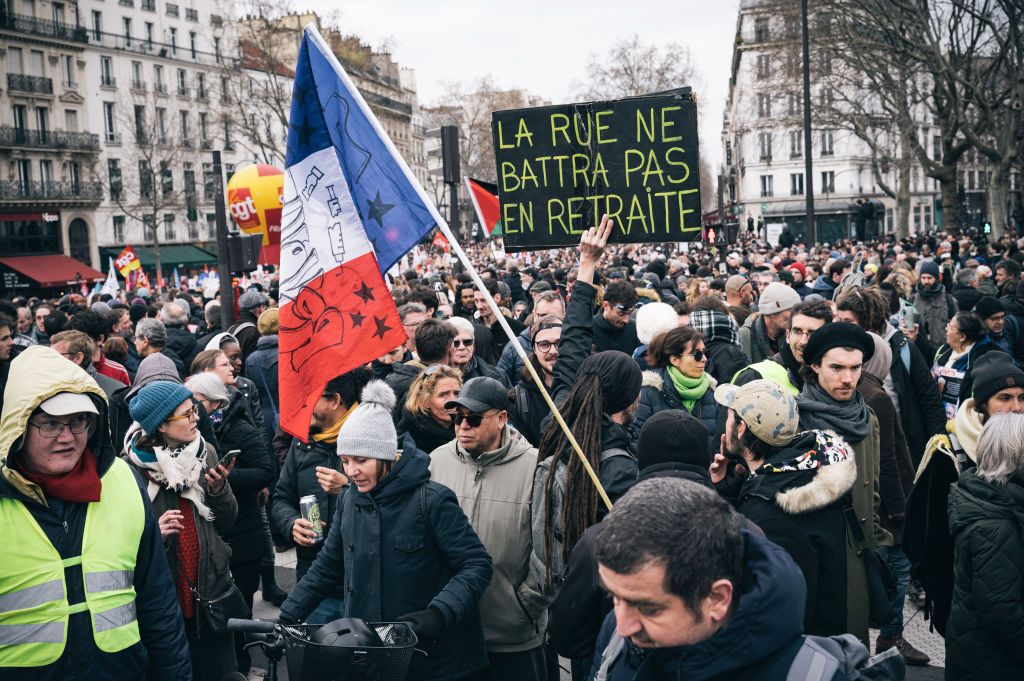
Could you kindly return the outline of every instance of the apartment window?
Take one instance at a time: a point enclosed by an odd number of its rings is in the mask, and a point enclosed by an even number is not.
[[[161,169],[161,190],[162,194],[165,198],[170,196],[173,192],[173,171],[168,162],[163,161],[160,163]]]
[[[32,180],[31,162],[26,159],[20,159],[16,161],[19,185],[21,187],[22,193],[29,193]]]
[[[116,84],[113,74],[112,59],[109,57],[101,57],[101,85],[109,87],[114,87]]]
[[[214,37],[214,49],[215,57],[217,64],[221,63],[221,39],[218,37]]]
[[[822,171],[821,178],[822,192],[827,193],[835,193],[835,171]]]
[[[827,52],[823,52],[820,56],[820,64],[821,72],[826,75],[832,75],[832,59],[831,54]]]
[[[169,40],[172,54],[176,56],[177,42],[177,29],[174,27],[170,27],[169,32]]]
[[[132,89],[140,90],[144,89],[142,70],[143,67],[141,62],[137,61],[131,61],[132,81]]]
[[[772,156],[772,133],[768,132],[760,132],[759,136],[760,156],[761,160],[771,160]]]
[[[831,108],[834,102],[834,94],[832,88],[828,86],[824,86],[821,91],[820,98],[820,103],[823,108]]]
[[[190,132],[190,115],[188,110],[181,110],[179,113],[180,119],[179,123],[181,136],[183,141],[188,140]]]
[[[803,173],[790,173],[791,187],[790,194],[795,196],[796,195],[804,195],[804,177]]]
[[[726,141],[725,152],[725,162],[727,166],[731,166],[733,161],[732,156],[732,145],[731,141]]]
[[[213,168],[211,163],[203,163],[202,168],[204,192],[204,199],[209,200],[213,198],[215,193]]]
[[[52,160],[42,160],[39,162],[40,170],[40,180],[44,185],[48,185],[53,182],[53,164]]]
[[[231,150],[233,146],[231,139],[230,119],[226,117],[222,120],[223,124],[224,144],[226,150]],[[230,178],[231,173],[227,174]]]
[[[140,186],[140,196],[143,198],[151,198],[153,189],[153,173],[147,160],[140,160],[138,163],[139,168]]]
[[[937,161],[941,160],[942,154],[942,145],[940,136],[937,135],[932,137],[932,160]]]
[[[114,103],[110,102],[103,102],[103,114],[105,135],[108,142],[114,142],[116,139],[116,134],[114,108]]]
[[[36,126],[41,136],[44,140],[49,129],[49,120],[48,116],[49,110],[44,107],[38,107],[35,109],[36,115]]]
[[[834,154],[833,137],[833,130],[824,130],[821,135],[821,156],[830,156]]]
[[[123,189],[122,174],[119,159],[108,159],[108,181],[111,201],[120,198]]]
[[[194,60],[197,59],[196,38],[196,34],[193,30],[189,32],[191,58]]]
[[[211,213],[206,214],[206,219],[207,233],[210,238],[216,237],[216,215]]]
[[[199,130],[200,138],[203,142],[207,142],[209,139],[208,120],[208,116],[207,112],[199,112]]]
[[[44,53],[40,50],[30,50],[30,71],[31,75],[40,76],[44,76]]]
[[[773,176],[769,175],[760,175],[761,197],[773,197]]]
[[[188,237],[190,241],[195,241],[199,240],[199,232],[198,223],[194,221],[188,221]]]
[[[164,82],[164,74],[162,65],[154,65],[154,69],[153,73],[154,77],[154,91],[161,94],[166,94],[166,86]]]
[[[769,40],[769,19],[766,17],[758,17],[755,21],[754,27],[755,39],[755,43],[761,43]]]
[[[167,3],[165,5],[166,16],[177,17],[179,16],[179,7],[177,4]]]
[[[826,12],[820,12],[817,17],[817,30],[820,35],[827,37],[832,35],[832,17],[830,13]]]
[[[52,13],[54,22],[58,24],[63,24],[65,21],[65,7],[64,3],[58,2],[54,2],[52,5]]]
[[[802,157],[802,142],[803,140],[802,131],[798,130],[794,130],[789,132],[790,142],[790,158],[798,158]]]
[[[65,111],[65,130],[69,132],[78,132],[78,114],[77,110],[67,109]]]
[[[177,69],[177,84],[178,94],[184,96],[188,94],[187,83],[187,77],[185,69]]]
[[[186,8],[185,13],[185,17],[187,21],[198,22],[198,10]]]
[[[156,7],[155,6],[155,0],[141,0],[141,9],[145,11],[155,12]]]
[[[786,36],[791,39],[797,38],[802,35],[802,26],[799,17],[791,14],[787,14],[784,20],[785,28],[784,28]]]
[[[206,99],[206,90],[205,73],[197,73],[197,90],[196,95],[197,99]]]
[[[156,239],[156,235],[155,216],[148,214],[143,216],[142,220],[144,229],[144,242],[154,242]]]
[[[164,238],[169,241],[173,241],[175,238],[174,214],[165,214],[163,219],[164,225]]]
[[[802,96],[797,93],[789,93],[787,97],[788,105],[787,109],[788,115],[793,116],[802,115]]]
[[[115,243],[126,243],[125,234],[125,216],[121,215],[115,215],[113,218],[113,230]]]
[[[229,78],[225,76],[221,76],[221,95],[222,93],[221,102],[230,102]]]
[[[72,55],[64,55],[62,58],[62,62],[64,74],[64,83],[67,88],[76,88],[77,84],[75,80],[75,73],[74,64],[75,60]]]
[[[760,79],[766,79],[770,77],[770,55],[758,55],[756,60],[757,76]]]
[[[975,173],[974,169],[967,172],[968,183],[967,190],[976,190]]]
[[[123,19],[123,35],[126,47],[130,47],[132,43],[132,22],[131,18],[125,17]]]
[[[134,117],[136,141],[140,144],[144,144],[147,143],[145,111],[145,107],[141,105],[135,105],[134,110]]]
[[[167,144],[167,130],[166,109],[157,107],[156,110],[156,117],[158,140],[160,144]]]
[[[771,117],[771,97],[770,93],[758,93],[758,116],[762,118]]]
[[[147,45],[150,49],[152,48],[154,31],[154,26],[153,22],[145,22],[145,41]]]
[[[91,13],[92,19],[92,28],[93,40],[97,42],[102,41],[102,12],[93,10]]]

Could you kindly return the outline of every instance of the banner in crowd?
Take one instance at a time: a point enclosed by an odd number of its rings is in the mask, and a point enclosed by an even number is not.
[[[492,130],[500,203],[500,220],[508,251],[578,245],[582,232],[598,223],[605,212],[616,221],[612,242],[679,242],[700,239],[701,223],[696,102],[689,87],[667,92],[619,100],[500,111],[492,115]]]
[[[397,153],[346,73],[313,25],[306,27],[296,66],[287,150],[282,221],[279,338],[280,425],[286,431],[303,440],[308,438],[311,413],[329,380],[401,346],[406,337],[383,275],[435,225],[430,213],[408,178]]]
[[[279,168],[265,164],[251,164],[234,173],[227,184],[227,207],[234,221],[242,231],[248,234],[258,234],[262,236],[261,250],[258,259],[259,264],[280,264],[281,222],[284,185],[284,174]]]
[[[486,236],[496,236],[502,234],[499,201],[497,190],[497,185],[484,181],[466,177],[465,180],[468,191],[480,224]]]
[[[122,277],[127,278],[129,273],[133,271],[141,268],[141,264],[134,250],[130,245],[126,245],[117,258],[116,257],[115,263]]]
[[[117,279],[116,270],[113,258],[108,258],[108,271],[106,280],[103,283],[100,292],[106,294],[117,295],[120,287]]]

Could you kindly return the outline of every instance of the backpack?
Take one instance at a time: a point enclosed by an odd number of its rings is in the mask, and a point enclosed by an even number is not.
[[[866,647],[852,634],[826,637],[806,635],[791,665],[785,681],[828,681],[839,671],[852,681],[858,680],[871,681],[901,681],[905,676],[905,662],[897,648],[893,647],[882,653],[872,657]]]
[[[257,329],[256,325],[250,322],[242,322],[231,326],[228,330],[228,334],[229,333],[236,338],[239,331],[249,328]]]

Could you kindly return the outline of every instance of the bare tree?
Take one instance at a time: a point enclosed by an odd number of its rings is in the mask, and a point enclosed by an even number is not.
[[[584,80],[573,81],[573,90],[580,100],[610,100],[673,89],[688,85],[699,91],[699,79],[688,48],[675,43],[660,47],[643,42],[636,33],[613,44],[606,54],[591,53],[588,58]]]

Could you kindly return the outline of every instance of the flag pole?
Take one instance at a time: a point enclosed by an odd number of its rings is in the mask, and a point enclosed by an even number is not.
[[[492,296],[467,255],[432,201],[366,103],[361,94],[320,34],[315,25],[311,23],[305,27],[306,34],[317,44],[347,88],[399,166],[429,212],[437,227],[448,240],[452,248],[470,276],[478,290],[484,294],[489,307],[534,381],[557,423],[563,431],[594,485],[607,509],[612,509],[612,503],[592,466],[554,403],[543,382]]]

